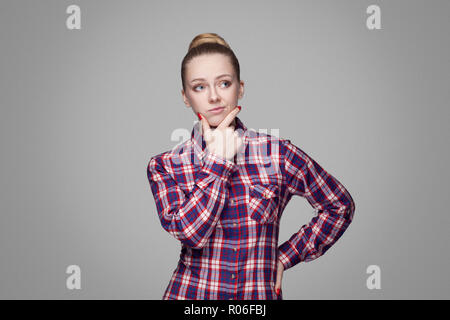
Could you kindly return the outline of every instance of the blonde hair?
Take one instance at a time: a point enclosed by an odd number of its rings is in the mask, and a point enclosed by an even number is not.
[[[206,43],[217,43],[222,45],[230,49],[231,49],[227,42],[220,36],[218,34],[214,33],[203,33],[198,35],[197,35],[191,42],[189,46],[189,50],[201,44]]]
[[[195,57],[206,54],[220,53],[223,54],[229,58],[234,70],[237,77],[238,81],[240,81],[240,68],[238,60],[235,55],[228,43],[220,36],[215,33],[203,33],[199,34],[193,38],[189,45],[188,51],[182,61],[181,68],[181,72],[182,86],[185,91],[185,80],[186,64],[190,61]]]

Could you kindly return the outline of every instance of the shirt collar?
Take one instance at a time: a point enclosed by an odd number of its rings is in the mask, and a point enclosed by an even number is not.
[[[201,164],[203,164],[203,157],[205,156],[206,142],[203,137],[201,127],[201,121],[197,121],[194,126],[191,133],[191,140],[192,146],[196,155],[200,160]],[[247,134],[248,132],[247,128],[241,120],[236,116],[235,119],[235,129],[242,138],[243,140],[244,148],[246,148],[248,138]]]

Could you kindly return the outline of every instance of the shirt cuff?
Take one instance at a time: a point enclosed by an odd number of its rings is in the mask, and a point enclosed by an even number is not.
[[[296,248],[292,247],[289,241],[285,241],[278,249],[278,257],[279,261],[283,264],[284,268],[284,270],[286,270],[292,267],[301,262],[300,255],[296,249]]]
[[[213,153],[206,151],[203,160],[203,166],[201,171],[199,175],[199,181],[198,179],[197,184],[200,188],[204,189],[211,181],[219,179],[225,182],[228,182],[229,177],[233,171],[237,169],[237,165],[233,162]]]

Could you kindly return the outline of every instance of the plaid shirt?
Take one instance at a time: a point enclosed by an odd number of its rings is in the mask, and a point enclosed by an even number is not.
[[[288,140],[247,129],[240,119],[236,117],[236,129],[243,140],[243,146],[232,162],[209,151],[201,133],[200,121],[195,124],[190,138],[170,151],[153,156],[148,163],[147,174],[161,224],[164,229],[181,242],[180,259],[162,299],[221,299],[257,300],[282,299],[282,293],[276,295],[275,288],[278,258],[286,270],[303,261],[308,262],[321,256],[339,239],[352,220],[355,208],[353,199],[341,183],[304,152]],[[278,247],[279,224],[282,213],[293,195],[304,196],[317,213],[308,224],[303,226],[285,242]]]

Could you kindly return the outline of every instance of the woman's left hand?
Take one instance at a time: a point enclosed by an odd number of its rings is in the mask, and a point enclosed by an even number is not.
[[[275,289],[278,295],[280,294],[281,287],[283,274],[284,268],[283,264],[278,260],[276,261],[278,262],[277,269],[277,273],[276,280]]]

